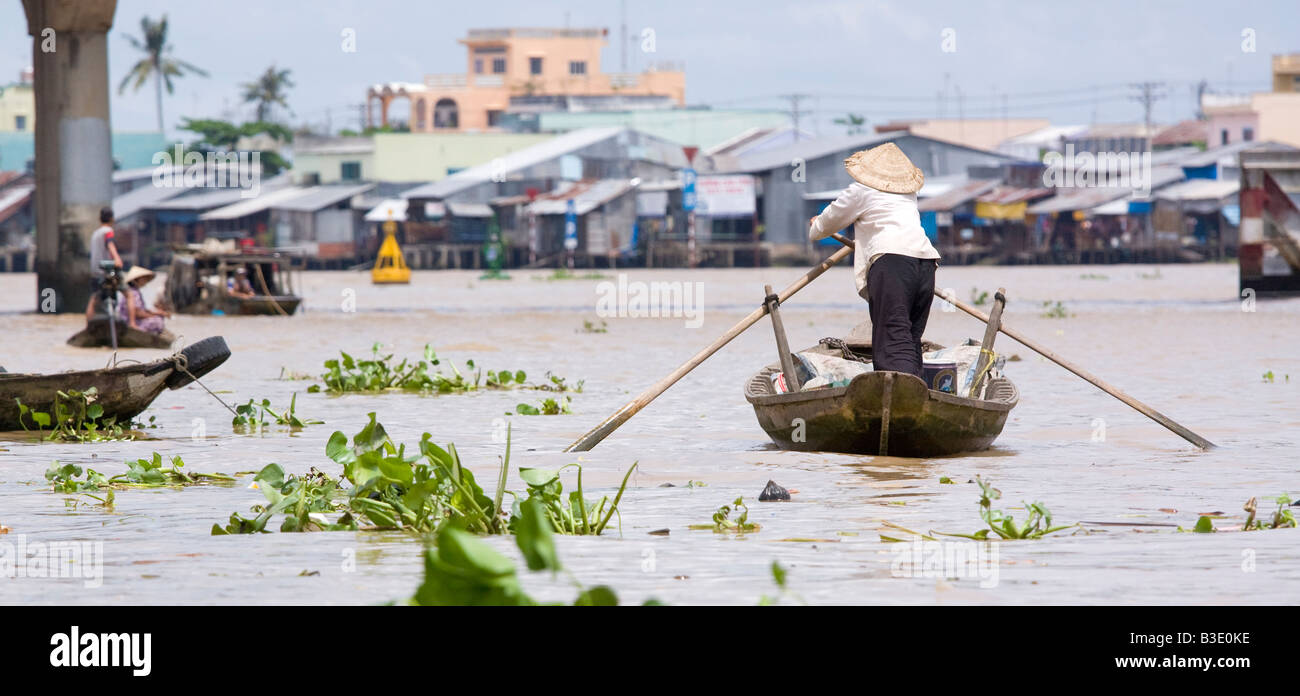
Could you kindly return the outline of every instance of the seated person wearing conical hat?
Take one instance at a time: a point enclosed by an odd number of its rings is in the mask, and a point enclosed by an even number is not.
[[[924,175],[894,143],[887,143],[868,150],[857,152],[845,161],[846,170],[854,180],[821,214],[810,220],[809,238],[816,242],[852,224],[856,241],[854,260],[855,282],[860,296],[868,302],[872,329],[874,370],[899,372],[922,376],[921,340],[933,300],[937,262],[940,257],[921,227],[916,194],[924,182]]]
[[[138,266],[133,266],[124,277],[125,285],[123,289],[125,300],[121,306],[122,317],[131,328],[155,334],[161,334],[164,330],[164,320],[171,315],[164,310],[149,308],[143,299],[142,288],[156,277],[154,272]]]

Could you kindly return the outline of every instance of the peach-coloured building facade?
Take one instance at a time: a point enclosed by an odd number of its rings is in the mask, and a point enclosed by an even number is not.
[[[600,96],[663,97],[680,106],[685,104],[685,74],[679,70],[652,70],[639,73],[602,73],[600,61],[601,48],[607,43],[607,29],[506,28],[472,30],[459,42],[465,46],[467,63],[465,73],[425,75],[423,83],[390,83],[372,86],[367,92],[367,125],[376,125],[374,107],[379,106],[378,125],[389,124],[389,107],[395,99],[410,99],[409,129],[413,132],[479,131],[497,128],[502,115],[510,108],[511,97],[593,97]]]

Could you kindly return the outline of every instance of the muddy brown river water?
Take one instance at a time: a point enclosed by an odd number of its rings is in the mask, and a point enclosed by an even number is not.
[[[509,281],[483,281],[471,272],[416,272],[411,286],[375,287],[364,273],[309,273],[304,276],[305,311],[294,317],[175,317],[168,327],[187,342],[222,334],[234,355],[203,381],[230,403],[265,398],[282,407],[296,391],[299,415],[326,421],[296,433],[233,434],[228,411],[195,385],[161,395],[144,415],[157,417],[149,440],[82,445],[37,442],[10,435],[0,449],[0,543],[103,542],[102,584],[79,577],[0,577],[0,603],[252,603],[369,604],[410,597],[422,577],[420,539],[400,533],[349,532],[212,537],[209,528],[263,500],[244,475],[237,486],[118,491],[114,509],[68,506],[68,496],[50,492],[42,474],[54,459],[119,474],[126,458],[181,454],[190,470],[235,473],[277,462],[293,473],[315,466],[339,474],[323,452],[331,431],[356,432],[373,410],[397,441],[415,443],[426,430],[439,442],[454,442],[480,481],[491,481],[504,446],[494,441],[508,409],[543,397],[539,392],[484,392],[448,396],[307,394],[308,381],[279,380],[282,370],[314,374],[341,349],[362,355],[376,340],[398,355],[417,356],[427,342],[444,358],[586,381],[568,416],[512,416],[514,465],[552,468],[580,460],[589,499],[614,490],[627,466],[640,462],[622,504],[622,527],[598,538],[558,538],[561,560],[583,584],[609,584],[627,602],[751,604],[776,592],[769,569],[775,559],[788,569],[790,590],[807,603],[1293,603],[1300,595],[1300,530],[1183,534],[1168,526],[1099,525],[1095,522],[1193,527],[1199,513],[1224,512],[1219,527],[1241,525],[1245,500],[1259,496],[1261,511],[1273,512],[1272,497],[1300,493],[1296,454],[1300,423],[1300,300],[1260,301],[1252,309],[1236,297],[1236,266],[940,268],[938,282],[968,300],[972,290],[1009,289],[1004,321],[1222,446],[1205,453],[1005,336],[997,347],[1022,359],[1006,366],[1023,395],[993,450],[930,460],[783,452],[771,447],[742,395],[743,380],[776,356],[769,322],[756,325],[589,453],[568,455],[560,450],[722,332],[762,300],[764,282],[783,288],[802,269],[630,270],[626,280],[698,283],[701,318],[607,318],[608,333],[583,333],[583,320],[596,321],[601,279],[545,280],[547,272],[514,272]],[[3,273],[0,277],[0,363],[11,372],[49,372],[105,366],[110,351],[64,346],[82,321],[75,315],[34,315],[35,276]],[[881,543],[886,521],[918,531],[971,532],[979,528],[977,474],[992,481],[1004,494],[998,506],[1022,518],[1021,500],[1046,502],[1057,522],[1087,521],[1087,532],[953,549],[981,554],[978,566],[954,561],[951,548]],[[782,312],[794,348],[844,333],[867,316],[847,268],[836,268],[785,305]],[[687,529],[741,495],[762,530],[740,537]],[[982,335],[982,323],[935,305],[926,337],[947,344]],[[527,588],[543,600],[573,598],[568,579],[526,574]],[[791,503],[759,503],[756,498],[769,478],[797,491]],[[1063,302],[1068,318],[1042,317],[1044,301]],[[147,360],[167,351],[126,350],[118,358]],[[487,541],[516,557],[510,538]],[[515,470],[508,487],[524,490]]]

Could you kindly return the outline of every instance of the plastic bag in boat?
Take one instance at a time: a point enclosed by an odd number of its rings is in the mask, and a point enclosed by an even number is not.
[[[810,352],[802,352],[793,354],[795,361],[795,369],[798,374],[804,390],[831,387],[846,386],[855,376],[871,371],[871,364],[847,360],[840,357]]]

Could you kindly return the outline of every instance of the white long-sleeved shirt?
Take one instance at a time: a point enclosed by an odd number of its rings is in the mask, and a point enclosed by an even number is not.
[[[921,226],[916,195],[888,193],[854,182],[839,195],[813,222],[809,231],[810,240],[816,241],[853,224],[856,244],[854,263],[856,285],[860,293],[866,292],[867,284],[867,273],[871,264],[882,254],[894,254],[925,259],[939,259],[940,255],[931,244]]]

